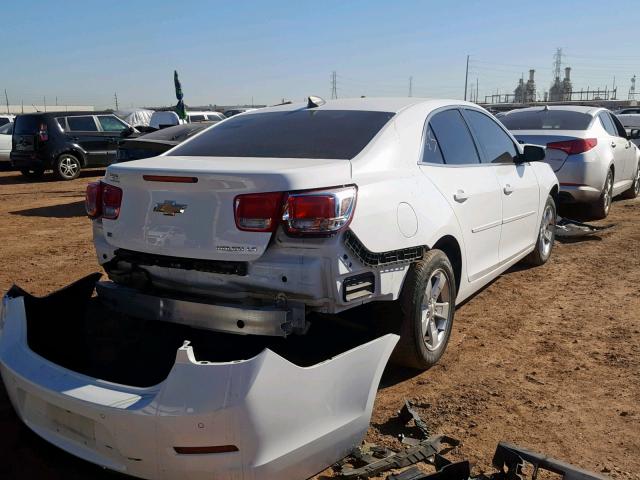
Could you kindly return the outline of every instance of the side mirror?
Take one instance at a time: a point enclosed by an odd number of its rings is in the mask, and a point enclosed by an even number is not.
[[[631,129],[631,130],[628,137],[630,139],[640,139],[640,129]]]
[[[544,160],[546,153],[545,148],[540,146],[535,145],[525,144],[523,150],[523,154],[520,156],[521,162],[534,162]]]

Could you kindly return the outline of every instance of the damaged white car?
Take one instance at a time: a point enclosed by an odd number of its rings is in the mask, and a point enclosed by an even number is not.
[[[540,266],[549,258],[554,240],[556,177],[544,159],[544,148],[519,144],[489,113],[474,104],[449,100],[389,99],[357,99],[326,102],[313,96],[306,105],[289,105],[257,110],[223,121],[159,157],[110,166],[103,181],[89,186],[87,200],[98,258],[113,282],[98,292],[115,308],[150,319],[163,319],[217,331],[275,336],[306,333],[311,312],[334,314],[370,302],[385,302],[396,310],[384,309],[391,330],[402,335],[393,359],[412,368],[428,368],[442,356],[450,336],[455,306],[523,257]]]
[[[159,157],[110,166],[103,180],[87,187],[87,202],[98,259],[112,281],[99,282],[99,275],[90,276],[44,298],[35,298],[15,286],[5,295],[0,316],[0,372],[16,412],[33,431],[57,446],[101,466],[147,479],[305,479],[345,456],[365,435],[381,374],[392,351],[396,361],[414,368],[428,368],[442,356],[450,337],[455,306],[522,258],[540,266],[549,258],[554,240],[556,179],[540,147],[519,145],[490,114],[473,104],[448,100],[362,99],[327,102],[311,97],[307,105],[288,105],[249,112],[221,122]],[[357,320],[382,325],[391,334],[354,336],[334,315],[367,304],[376,306]]]

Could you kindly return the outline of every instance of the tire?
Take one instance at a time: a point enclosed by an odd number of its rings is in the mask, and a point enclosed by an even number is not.
[[[392,355],[392,361],[396,364],[415,369],[425,370],[436,364],[442,356],[448,343],[452,328],[455,309],[456,289],[455,276],[450,261],[441,250],[429,250],[423,259],[412,265],[407,275],[396,309],[396,318],[400,317],[400,339]],[[432,294],[427,297],[427,287],[433,293],[439,288],[437,296]]]
[[[629,189],[622,193],[621,197],[625,199],[633,199],[637,198],[640,193],[640,164],[638,164],[636,168],[634,179],[632,185]]]
[[[524,262],[533,266],[540,266],[546,263],[550,257],[555,240],[555,228],[557,216],[555,201],[550,195],[547,199],[543,212],[539,231],[534,250],[524,259]]]
[[[54,164],[54,173],[60,180],[72,180],[78,178],[82,166],[80,160],[75,155],[68,153],[62,153],[56,160]]]
[[[44,174],[44,169],[42,168],[33,168],[31,169],[22,169],[20,170],[21,174],[27,178],[32,179],[36,179],[41,178]]]
[[[613,171],[609,169],[602,192],[597,202],[591,206],[591,214],[594,219],[603,219],[607,217],[610,210],[613,193]]]

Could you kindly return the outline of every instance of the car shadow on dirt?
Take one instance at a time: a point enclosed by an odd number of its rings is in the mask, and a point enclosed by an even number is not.
[[[31,217],[63,218],[81,217],[86,216],[84,201],[75,201],[70,203],[54,205],[43,207],[39,207],[15,211],[9,212],[10,214]]]
[[[15,174],[0,177],[0,185],[14,185],[40,183],[49,183],[66,182],[59,179],[52,174],[54,173],[47,173],[40,178],[28,178],[24,176],[19,172],[15,172]],[[99,176],[104,176],[105,170],[103,169],[90,169],[81,171],[80,175],[77,179],[91,178]]]

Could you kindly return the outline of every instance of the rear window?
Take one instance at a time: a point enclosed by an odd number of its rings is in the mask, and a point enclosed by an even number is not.
[[[10,123],[10,120],[8,118],[0,117],[0,126],[6,125],[6,124]]]
[[[291,111],[262,113],[238,116],[224,122],[174,149],[171,155],[196,156],[233,157],[313,158],[318,159],[353,159],[395,114],[388,112],[326,110],[304,109]]]
[[[28,115],[22,116],[23,115],[16,117],[14,130],[14,134],[20,135],[27,134],[36,134],[39,130],[39,128],[42,123],[46,123],[44,118],[42,116],[34,115]]]
[[[508,130],[586,130],[591,122],[593,117],[588,114],[574,111],[554,110],[540,110],[532,111],[531,110],[510,112],[498,118]]]

